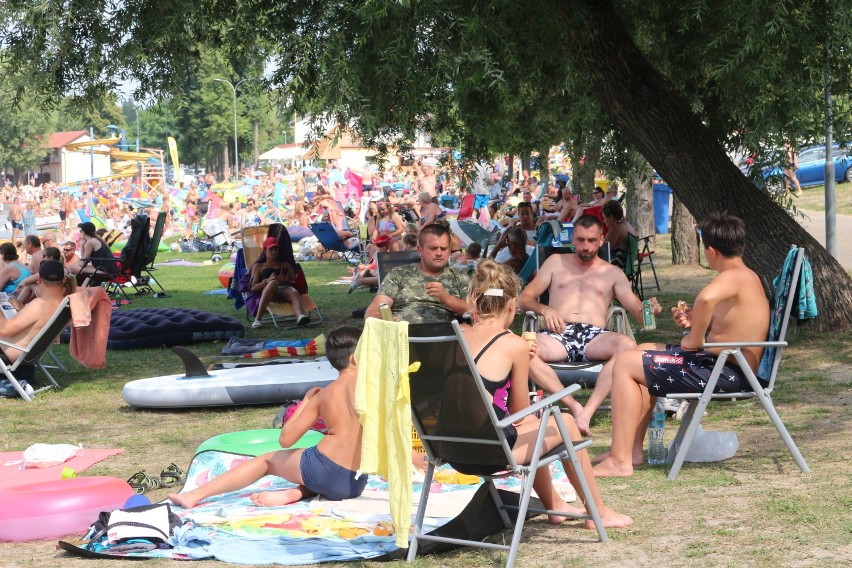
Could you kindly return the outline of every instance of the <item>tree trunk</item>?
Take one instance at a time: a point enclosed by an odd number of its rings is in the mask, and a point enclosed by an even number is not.
[[[545,147],[539,151],[539,156],[540,174],[541,178],[540,180],[542,187],[547,188],[549,184],[550,175],[549,168],[549,147]]]
[[[601,151],[601,139],[599,134],[591,134],[581,130],[575,134],[575,139],[568,146],[568,152],[571,162],[572,173],[571,180],[571,189],[573,194],[580,196],[580,202],[589,202],[592,198],[592,191],[594,187],[595,172],[599,164]]]
[[[744,259],[767,283],[778,273],[791,244],[805,247],[813,267],[815,293],[820,314],[815,327],[821,331],[852,329],[852,278],[826,250],[781,208],[745,178],[729,158],[720,144],[692,111],[686,99],[669,80],[655,69],[638,49],[619,18],[611,0],[577,0],[557,5],[557,15],[567,27],[563,37],[567,53],[577,67],[586,74],[593,93],[630,143],[641,152],[667,182],[690,212],[699,220],[715,210],[726,210],[746,221],[748,230]]]
[[[655,237],[654,215],[653,208],[652,168],[645,161],[645,167],[633,172],[626,181],[626,216],[628,221],[637,231],[640,237],[651,236],[653,241]]]
[[[253,162],[255,167],[257,167],[259,163],[259,121],[255,119],[253,123]]]
[[[695,220],[677,196],[674,196],[673,201],[672,226],[672,236],[671,240],[672,252],[672,262],[674,265],[683,264],[692,264],[697,262],[698,258],[698,247],[696,239],[696,233]]]
[[[510,154],[508,157],[508,163],[507,174],[508,180],[512,182],[514,187],[515,176],[514,167],[514,162],[515,156]]]

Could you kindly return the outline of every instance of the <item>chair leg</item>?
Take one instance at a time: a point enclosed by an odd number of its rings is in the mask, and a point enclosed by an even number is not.
[[[410,563],[415,559],[418,547],[418,538],[422,530],[423,518],[424,520],[429,494],[429,490],[434,473],[435,465],[430,461],[428,464],[427,469],[422,486],[418,509],[412,529],[407,558],[407,562]]]
[[[685,423],[687,425],[678,448],[673,448],[676,452],[676,456],[672,462],[672,466],[667,476],[669,480],[675,480],[678,476],[706,408],[710,401],[722,370],[732,350],[723,350],[716,361],[712,372],[699,399],[691,401],[689,411],[682,421],[681,430]]]
[[[56,368],[62,372],[66,372],[67,370],[63,363],[59,360],[55,354],[53,353],[51,348],[47,349],[47,354],[51,359],[54,363]]]
[[[575,448],[565,425],[564,420],[560,413],[554,413],[557,425],[565,445],[569,460],[580,485],[581,492],[583,496],[583,502],[588,512],[592,519],[601,543],[605,542],[609,539],[590,489],[585,475],[582,468]]]
[[[489,479],[486,483],[488,484],[488,490],[497,510],[501,520],[505,529],[509,529],[513,527],[511,520],[506,512],[506,509],[492,480]]]
[[[809,473],[810,469],[802,455],[779,416],[771,399],[761,390],[757,390],[756,393],[767,414],[793,457],[798,466],[803,473]]]
[[[648,258],[652,271],[654,278],[657,291],[661,290],[656,272],[653,260],[653,255],[649,254]]]

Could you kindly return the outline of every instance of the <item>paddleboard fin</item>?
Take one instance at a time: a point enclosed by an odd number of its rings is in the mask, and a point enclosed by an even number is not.
[[[208,377],[212,376],[207,371],[204,365],[198,357],[192,352],[185,348],[175,346],[177,347],[172,347],[172,351],[178,355],[184,364],[185,370],[185,378],[193,378]]]

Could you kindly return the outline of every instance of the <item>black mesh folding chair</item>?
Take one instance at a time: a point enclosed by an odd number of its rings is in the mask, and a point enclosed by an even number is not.
[[[507,545],[445,537],[423,533],[423,523],[430,491],[422,490],[408,554],[408,562],[414,561],[420,542],[436,542],[509,551],[506,567],[514,566],[527,513],[554,514],[593,520],[601,543],[608,539],[576,453],[591,444],[591,440],[575,442],[571,440],[557,404],[561,398],[579,389],[576,385],[568,387],[521,411],[501,420],[495,414],[491,396],[485,388],[456,321],[449,324],[409,325],[409,361],[421,363],[420,369],[409,376],[413,423],[425,451],[428,464],[423,487],[430,486],[436,466],[447,462],[458,471],[483,477],[505,527],[514,529],[511,544]],[[557,460],[568,460],[577,476],[589,514],[578,516],[529,507],[535,471],[543,467],[543,475],[549,475],[548,465]],[[543,412],[531,463],[517,463],[503,431],[506,426],[539,411]],[[519,504],[515,507],[502,501],[493,483],[494,478],[520,476],[523,484]],[[542,456],[543,445],[550,415],[554,416],[563,440],[562,444]],[[513,526],[506,510],[517,508],[517,519]]]

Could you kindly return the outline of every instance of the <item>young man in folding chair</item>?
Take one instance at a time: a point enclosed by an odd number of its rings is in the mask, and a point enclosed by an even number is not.
[[[51,260],[46,260],[40,263],[37,297],[21,309],[13,319],[0,318],[0,354],[7,365],[11,365],[22,355],[22,351],[14,346],[27,346],[53,316],[64,297],[64,289],[65,271],[61,263]],[[20,365],[15,372],[15,377],[21,386],[26,389],[27,381],[34,379],[35,365]]]
[[[672,393],[703,392],[712,373],[721,348],[703,349],[704,343],[762,342],[766,340],[770,318],[770,308],[759,277],[744,264],[742,257],[745,241],[745,225],[742,220],[726,213],[714,213],[701,223],[706,257],[711,268],[719,272],[715,279],[699,293],[691,310],[683,301],[671,310],[676,324],[688,332],[677,345],[644,344],[617,357],[613,368],[612,405],[613,442],[611,450],[594,469],[596,476],[631,476],[634,466],[643,462],[642,444],[652,408],[657,397]],[[715,389],[716,393],[739,393],[753,390],[736,361],[732,358],[726,361]],[[763,347],[742,347],[741,351],[752,370],[757,371]]]

